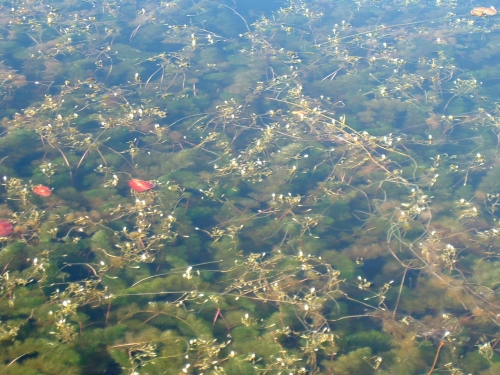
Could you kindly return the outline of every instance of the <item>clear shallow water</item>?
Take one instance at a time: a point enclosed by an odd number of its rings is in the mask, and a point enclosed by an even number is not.
[[[0,218],[13,224],[13,232],[2,239],[0,308],[2,340],[2,373],[93,374],[249,373],[348,374],[497,373],[498,313],[498,131],[498,17],[471,17],[470,8],[447,2],[276,2],[257,5],[252,2],[68,2],[4,3],[1,21],[2,135],[0,139],[0,172],[3,177]],[[127,184],[134,178],[153,183],[155,188],[138,193]],[[36,195],[38,184],[53,189],[49,196]]]

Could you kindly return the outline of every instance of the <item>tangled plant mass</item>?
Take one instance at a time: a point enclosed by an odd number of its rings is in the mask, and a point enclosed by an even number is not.
[[[500,35],[494,8],[475,8],[453,1],[319,1],[285,0],[280,3],[199,1],[158,2],[47,1],[7,3],[0,17],[1,80],[0,193],[0,373],[5,374],[409,374],[498,374],[499,316],[500,115],[497,58]]]

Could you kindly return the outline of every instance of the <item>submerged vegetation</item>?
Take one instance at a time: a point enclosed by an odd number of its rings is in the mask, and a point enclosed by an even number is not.
[[[419,374],[443,373],[492,375],[499,373],[500,311],[500,120],[498,62],[500,35],[497,17],[471,17],[470,10],[453,1],[289,0],[269,5],[264,2],[194,0],[160,1],[26,1],[2,2],[0,33],[1,126],[0,149],[0,219],[5,220],[0,245],[0,366],[2,374]]]

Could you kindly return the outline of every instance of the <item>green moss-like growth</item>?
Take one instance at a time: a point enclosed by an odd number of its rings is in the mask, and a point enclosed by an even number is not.
[[[368,361],[372,358],[372,352],[370,348],[361,348],[348,353],[349,354],[339,356],[336,360],[331,361],[323,360],[322,365],[334,374],[343,375],[370,375],[375,373],[375,371]]]
[[[42,374],[55,375],[65,374],[72,375],[80,375],[81,358],[75,351],[70,349],[66,345],[41,339],[28,339],[22,342],[16,342],[0,355],[2,365],[0,366],[2,374],[11,375],[18,375],[22,374],[33,375]]]
[[[362,347],[369,347],[375,355],[380,353],[391,350],[392,340],[391,336],[385,333],[378,331],[371,330],[371,331],[360,332],[353,335],[347,336],[342,338],[342,343],[343,341],[349,347],[359,348]]]

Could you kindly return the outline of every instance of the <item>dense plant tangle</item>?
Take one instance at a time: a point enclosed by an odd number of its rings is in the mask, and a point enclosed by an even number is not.
[[[0,366],[2,374],[424,374],[495,374],[499,373],[500,312],[499,281],[500,129],[499,84],[495,58],[500,37],[495,17],[470,17],[470,9],[454,1],[322,1],[286,0],[275,5],[237,1],[30,1],[5,2],[0,18],[2,61],[0,65],[2,116],[0,143],[0,218],[12,224],[12,233],[0,238]]]

